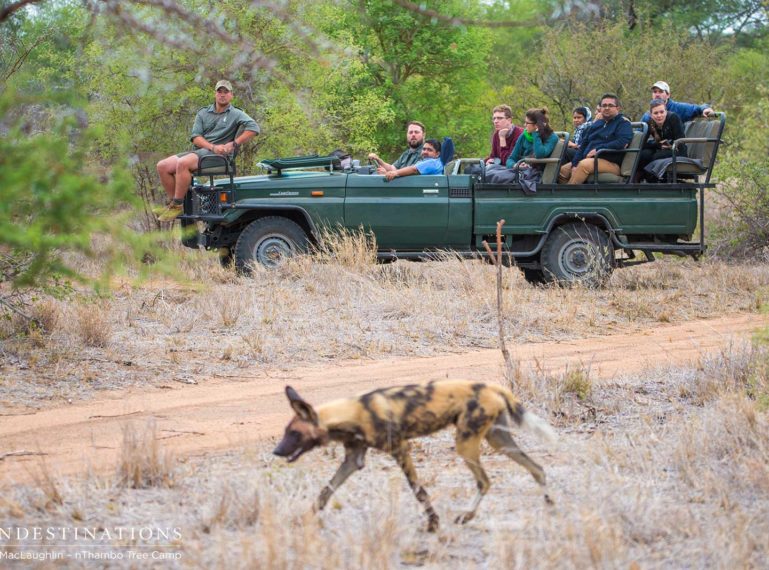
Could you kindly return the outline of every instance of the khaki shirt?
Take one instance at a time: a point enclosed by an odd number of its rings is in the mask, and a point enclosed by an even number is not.
[[[260,127],[249,115],[239,108],[230,105],[221,113],[216,113],[215,104],[202,108],[197,112],[190,139],[191,140],[198,136],[202,136],[209,142],[213,144],[225,144],[235,140],[239,130],[250,131],[260,134]]]

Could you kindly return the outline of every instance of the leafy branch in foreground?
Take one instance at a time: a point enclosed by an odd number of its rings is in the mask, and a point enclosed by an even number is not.
[[[140,236],[129,227],[128,221],[132,213],[132,182],[127,170],[119,165],[108,168],[93,162],[93,141],[97,134],[87,123],[70,94],[40,97],[23,96],[8,89],[0,98],[0,126],[5,134],[0,139],[0,169],[3,173],[3,182],[0,186],[0,252],[5,269],[0,276],[0,296],[18,309],[18,303],[12,302],[19,290],[33,288],[52,291],[65,279],[105,286],[110,276],[131,264],[137,265],[144,255],[154,251],[152,236]],[[101,275],[88,275],[65,256],[72,253],[99,260]]]

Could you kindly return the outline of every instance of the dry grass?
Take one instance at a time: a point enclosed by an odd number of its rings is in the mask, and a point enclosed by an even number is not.
[[[109,304],[103,301],[87,301],[76,306],[76,329],[79,339],[87,346],[91,347],[104,348],[108,346],[112,335],[112,326],[110,320],[110,309]]]
[[[171,451],[162,447],[159,443],[155,422],[151,422],[139,431],[132,423],[126,424],[123,429],[123,439],[116,473],[118,485],[134,489],[143,489],[153,487],[174,487],[174,470],[176,461]]]
[[[0,383],[0,402],[40,406],[63,398],[80,398],[94,390],[163,382],[169,365],[180,375],[204,379],[213,375],[238,375],[245,367],[270,365],[285,368],[342,359],[363,359],[426,355],[498,347],[495,298],[495,269],[479,260],[461,260],[448,253],[437,256],[439,261],[374,264],[371,245],[364,234],[353,232],[328,242],[314,255],[300,257],[274,271],[256,267],[251,277],[239,277],[233,270],[221,268],[214,254],[177,248],[181,271],[190,283],[150,282],[137,287],[121,284],[108,301],[87,302],[77,297],[51,304],[49,321],[60,315],[50,333],[36,337],[17,330],[4,341],[0,358],[12,365],[15,389]],[[769,298],[769,265],[731,265],[667,258],[651,264],[616,271],[605,290],[530,286],[515,267],[504,271],[503,292],[506,315],[505,335],[509,343],[571,339],[645,328],[656,323],[675,323],[757,309]]]
[[[517,436],[523,448],[546,469],[556,507],[547,507],[530,475],[503,456],[484,453],[483,461],[493,484],[473,523],[461,527],[450,522],[466,506],[475,492],[471,475],[454,452],[451,432],[416,442],[414,456],[417,468],[442,519],[442,529],[435,535],[424,532],[425,519],[402,475],[387,455],[370,453],[366,469],[356,474],[335,494],[326,511],[315,517],[309,511],[312,501],[342,459],[339,450],[316,451],[291,466],[269,454],[272,444],[191,460],[177,466],[173,486],[138,490],[92,478],[78,485],[59,481],[61,502],[41,511],[41,490],[18,487],[9,491],[0,503],[0,525],[66,525],[75,520],[88,527],[157,525],[179,527],[183,538],[177,542],[183,566],[241,568],[397,568],[401,567],[582,568],[759,568],[769,556],[769,416],[740,380],[756,363],[743,357],[751,350],[743,346],[692,369],[661,369],[592,385],[588,400],[596,407],[592,420],[560,424],[560,445],[548,451],[522,432]],[[698,385],[706,377],[720,381],[721,390],[709,389],[707,399],[697,398],[684,388]],[[531,379],[550,392],[566,379]],[[125,561],[115,563],[116,568],[131,566]]]

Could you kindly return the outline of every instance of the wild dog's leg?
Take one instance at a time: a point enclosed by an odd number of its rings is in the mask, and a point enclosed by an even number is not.
[[[319,496],[314,507],[315,512],[323,509],[336,489],[340,487],[352,473],[363,468],[367,447],[362,445],[351,446],[345,445],[345,459],[327,486],[324,487]]]
[[[481,465],[480,460],[480,444],[483,436],[474,433],[468,434],[458,430],[456,441],[456,448],[457,452],[463,459],[475,478],[478,491],[468,511],[455,519],[455,523],[459,523],[463,524],[473,519],[479,503],[490,487],[489,479]]]
[[[534,461],[518,447],[511,435],[511,429],[506,415],[502,415],[495,422],[492,428],[487,435],[486,439],[493,448],[509,457],[529,471],[533,477],[544,489],[544,499],[549,504],[554,504],[547,493],[546,478],[545,473],[542,467]]]
[[[423,487],[419,484],[414,466],[409,453],[409,447],[408,443],[404,443],[399,447],[392,451],[392,455],[403,471],[407,479],[409,484],[417,499],[423,506],[428,517],[428,523],[427,532],[434,532],[438,530],[439,526],[439,518],[432,506],[428,495]]]

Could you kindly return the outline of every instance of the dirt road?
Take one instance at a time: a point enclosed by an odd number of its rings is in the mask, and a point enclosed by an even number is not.
[[[319,402],[379,387],[444,378],[498,379],[501,374],[502,357],[499,350],[483,350],[474,352],[429,358],[352,362],[301,368],[285,372],[255,368],[244,369],[240,377],[207,379],[196,385],[179,385],[107,393],[92,401],[30,413],[0,417],[0,485],[28,480],[39,467],[41,455],[28,455],[23,452],[43,454],[48,469],[54,476],[81,472],[88,469],[107,470],[116,464],[124,426],[131,421],[141,430],[152,418],[156,423],[159,437],[180,456],[239,446],[279,435],[290,415],[283,391],[285,385],[289,383],[311,402]],[[693,364],[702,353],[716,350],[737,339],[747,339],[755,329],[769,325],[767,316],[742,314],[731,317],[690,322],[682,325],[659,326],[639,333],[613,335],[568,342],[541,343],[509,346],[513,356],[519,359],[524,369],[537,365],[552,373],[571,367],[589,366],[592,378],[606,379],[652,366]]]

